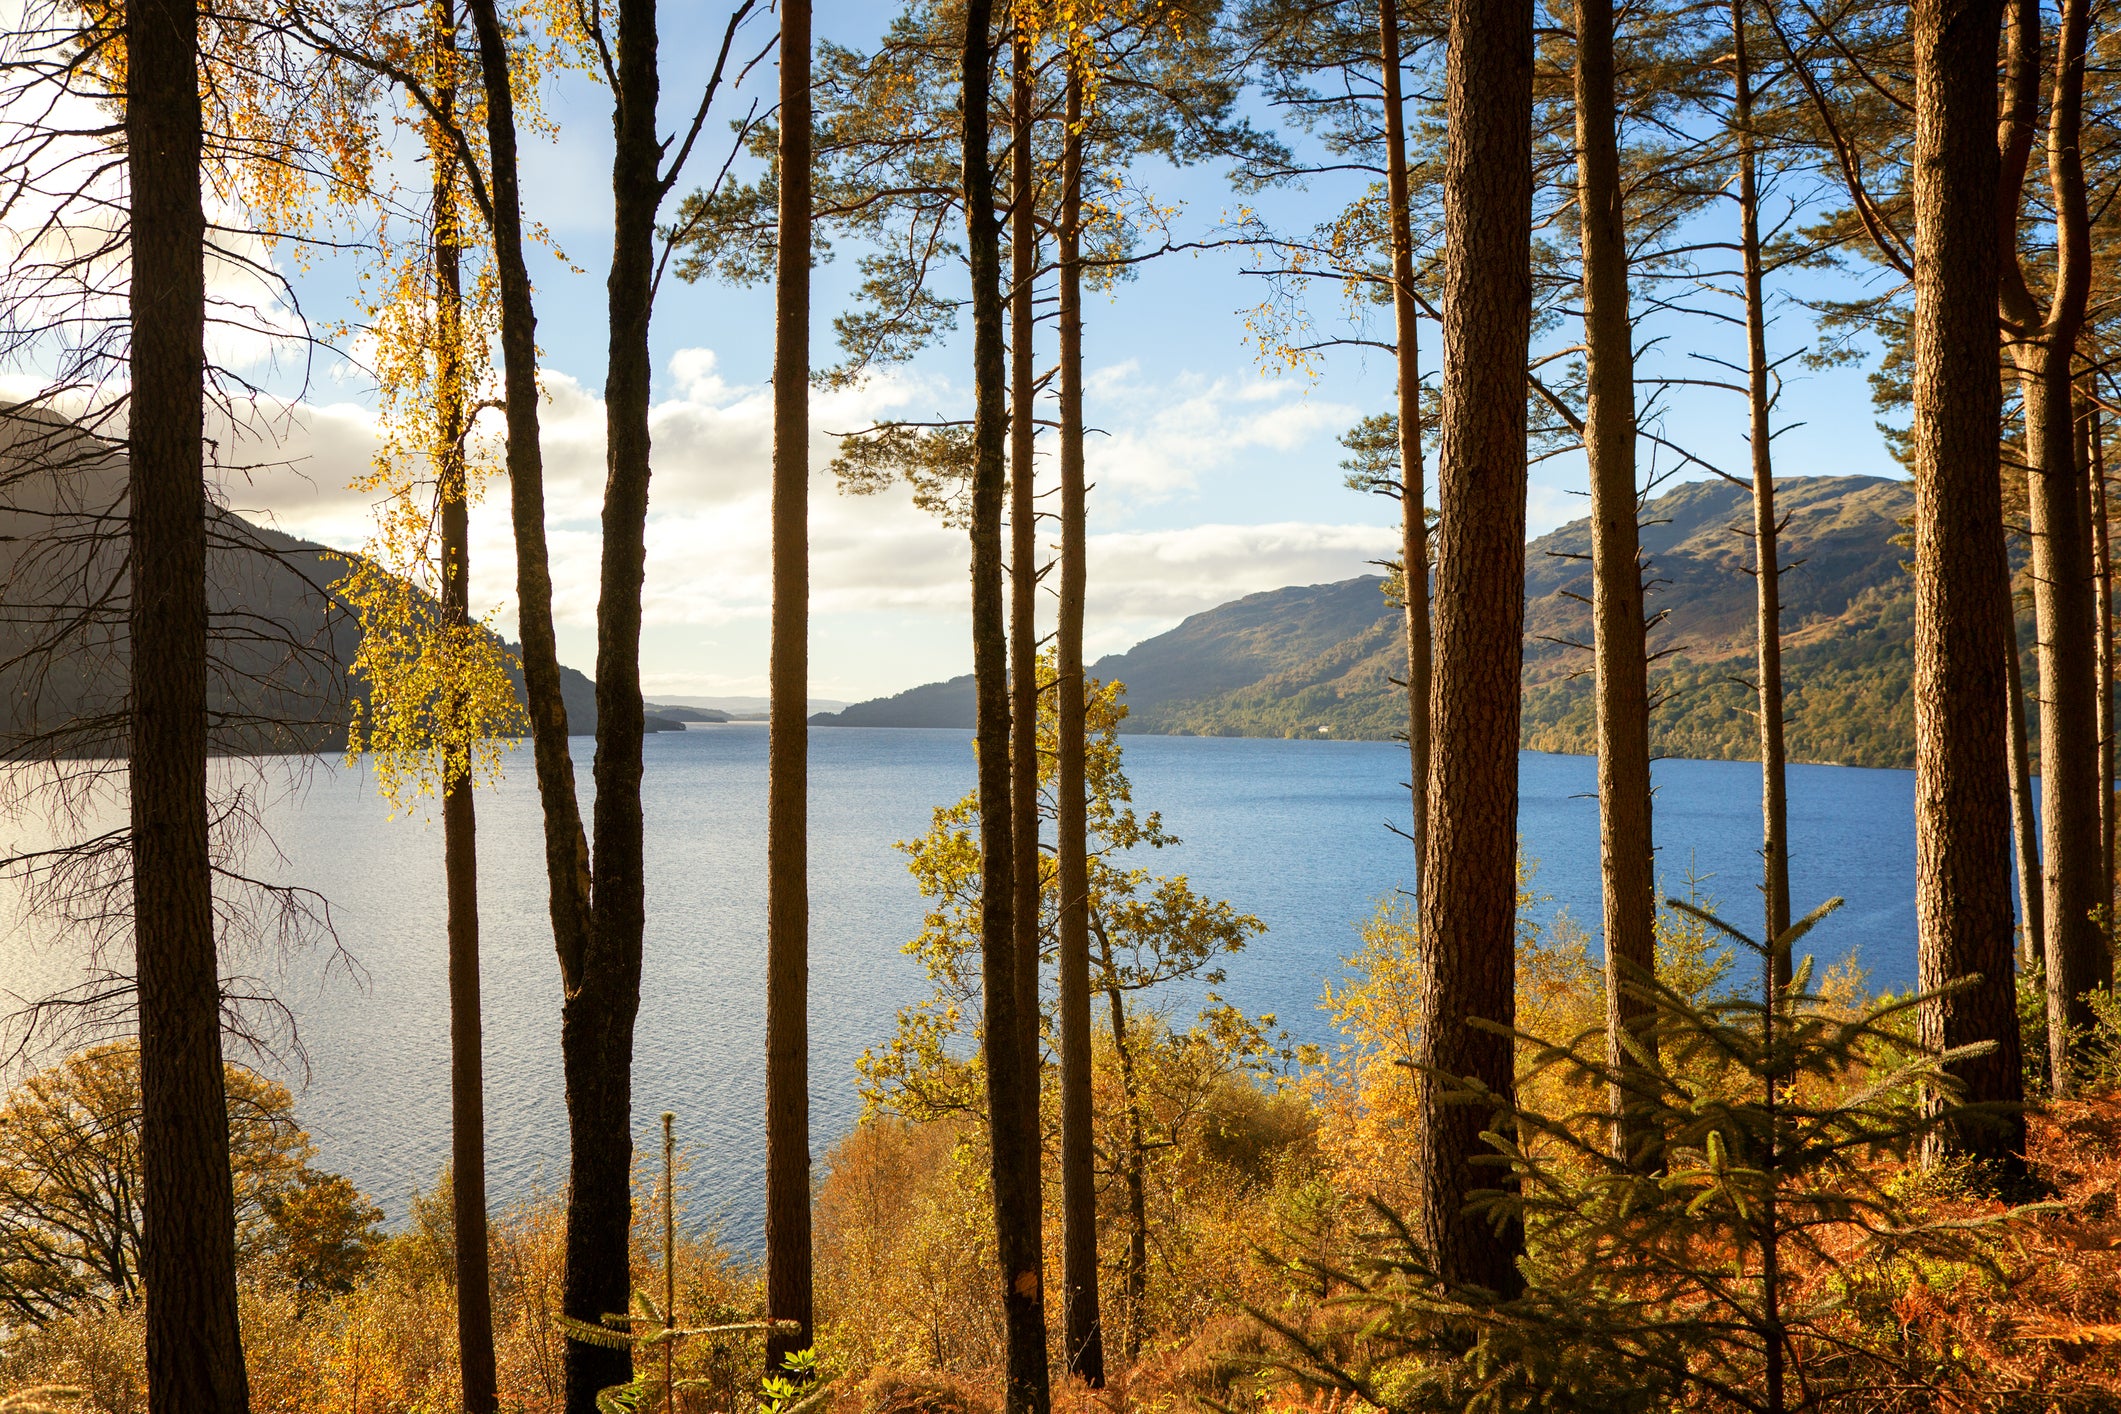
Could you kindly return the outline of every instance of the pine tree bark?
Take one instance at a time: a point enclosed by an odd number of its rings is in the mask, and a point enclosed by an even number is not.
[[[2113,711],[2114,651],[2112,612],[2112,563],[2107,481],[2104,475],[2102,411],[2096,402],[2087,400],[2086,418],[2089,447],[2090,490],[2093,534],[2096,643],[2095,696],[2099,736],[2101,872],[2099,899],[2110,951],[2114,934],[2113,899],[2116,836],[2114,715]]]
[[[2070,1032],[2091,1022],[2087,993],[2111,984],[2111,960],[2091,914],[2100,896],[2098,766],[2090,537],[2083,513],[2072,427],[2072,362],[2089,292],[2088,217],[2080,147],[2087,10],[2084,0],[2064,0],[2049,105],[2047,167],[2055,215],[2055,270],[2050,298],[2043,309],[2031,293],[2018,253],[2018,219],[2038,114],[2041,19],[2036,0],[2011,0],[2007,12],[1998,204],[1993,216],[2002,262],[1998,290],[2007,350],[2019,379],[2025,429],[2041,712],[2039,716],[2050,1063],[2056,1094],[2070,1092]]]
[[[1467,1212],[1468,1193],[1502,1182],[1496,1171],[1475,1161],[1490,1151],[1478,1136],[1494,1119],[1484,1106],[1448,1103],[1436,1075],[1474,1078],[1505,1102],[1514,1094],[1513,1045],[1468,1023],[1476,1017],[1509,1028],[1514,1022],[1516,859],[1527,460],[1525,392],[1531,299],[1530,258],[1532,7],[1528,0],[1452,0],[1446,73],[1445,266],[1434,677],[1430,707],[1434,746],[1428,781],[1429,819],[1419,906],[1424,958],[1420,1120],[1415,1134],[1420,1236],[1444,1276],[1506,1292],[1518,1289],[1523,1228]]]
[[[1010,436],[1009,440],[1011,784],[1014,901],[1012,913],[1021,1064],[1036,1078],[1041,1068],[1039,965],[1042,952],[1037,735],[1038,677],[1037,589],[1038,585],[1035,484],[1035,284],[1038,254],[1038,228],[1031,140],[1033,103],[1031,47],[1023,26],[1012,22],[1010,277]]]
[[[2032,793],[2025,695],[2014,605],[2007,628],[2008,684],[2007,715],[2010,744],[2010,785],[2019,908],[2019,966],[2028,971],[2040,960],[2044,937],[2042,873],[2040,864],[2038,815]]]
[[[1024,1064],[1015,944],[1015,894],[1006,609],[1003,586],[1002,520],[1008,414],[999,231],[989,153],[993,0],[967,0],[961,51],[961,179],[967,224],[973,334],[975,406],[970,531],[981,894],[982,990],[993,1197],[1006,1346],[1005,1414],[1045,1414],[1049,1404],[1039,1192],[1041,1153],[1037,1077]]]
[[[1618,1075],[1639,1070],[1627,1041],[1639,1043],[1652,1010],[1638,989],[1655,972],[1655,893],[1648,730],[1647,658],[1635,467],[1636,423],[1625,216],[1619,175],[1611,0],[1576,0],[1575,125],[1588,392],[1584,434],[1591,498],[1596,719],[1609,1057]],[[1612,1095],[1615,1149],[1626,1157],[1637,1142],[1623,1119],[1630,1086],[1616,1082]]]
[[[1733,0],[1734,61],[1734,117],[1739,153],[1739,192],[1748,356],[1749,435],[1753,491],[1756,606],[1758,739],[1762,773],[1764,935],[1776,939],[1791,926],[1786,789],[1785,714],[1781,663],[1779,525],[1773,483],[1770,366],[1766,350],[1764,278],[1760,230],[1756,140],[1753,129],[1754,89],[1743,0]],[[1777,958],[1778,984],[1788,985],[1793,961],[1786,952]]]
[[[124,132],[130,189],[129,634],[131,656],[129,802],[142,1105],[143,1276],[149,1409],[154,1414],[239,1414],[250,1406],[237,1314],[234,1212],[219,1009],[220,997],[206,795],[208,614],[205,581],[204,353],[206,236],[201,179],[203,139],[197,7],[168,0],[136,0],[127,7]]]
[[[1421,876],[1427,825],[1427,784],[1430,749],[1429,701],[1432,649],[1430,628],[1428,543],[1420,397],[1418,314],[1412,259],[1411,200],[1402,91],[1401,48],[1397,0],[1380,0],[1380,56],[1383,90],[1397,375],[1397,414],[1400,466],[1401,542],[1412,831],[1417,879]]]
[[[1071,60],[1067,83],[1058,233],[1059,447],[1061,543],[1057,644],[1056,860],[1058,901],[1056,967],[1058,972],[1065,1359],[1068,1371],[1094,1390],[1105,1385],[1105,1352],[1101,1314],[1094,1149],[1090,999],[1085,677],[1083,659],[1087,521],[1084,446],[1081,237],[1083,164],[1081,75]]]
[[[484,1132],[480,931],[474,790],[468,751],[452,751],[444,765],[443,820],[451,1055],[451,1179],[461,1398],[466,1414],[492,1414],[498,1404],[492,1320]],[[462,368],[461,203],[455,144],[440,137],[428,146],[433,182],[436,306],[440,331],[437,380],[441,435],[438,486],[442,574],[440,603],[443,626],[454,635],[470,631],[468,506],[469,494],[464,448],[469,412]],[[442,0],[437,8],[438,34],[453,48],[460,30],[454,0]],[[457,93],[453,78],[436,86],[443,124],[454,126]]]
[[[2022,1094],[2012,963],[2005,704],[2009,599],[1998,469],[2000,402],[1991,340],[2000,251],[1994,235],[1997,180],[1995,70],[2000,13],[1994,0],[1922,0],[1910,8],[1916,82],[1913,194],[1915,233],[1912,442],[1917,497],[1915,539],[1915,659],[1918,987],[1926,991],[1972,976],[1974,986],[1937,996],[1920,1010],[1921,1039],[1938,1048],[1993,1041],[1994,1050],[1955,1066],[1969,1100],[2014,1103]],[[1938,1133],[1937,1148],[2022,1167],[2024,1118],[1949,1122]]]
[[[809,583],[808,534],[812,125],[810,0],[781,0],[779,201],[777,239],[772,533],[774,588],[769,704],[767,1069],[766,1074],[766,1280],[768,1318],[797,1323],[795,1332],[771,1331],[765,1346],[769,1374],[812,1343],[813,1299],[808,1064],[807,696]]]

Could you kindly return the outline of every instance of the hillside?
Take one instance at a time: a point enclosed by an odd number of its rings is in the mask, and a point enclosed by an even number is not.
[[[1383,579],[1370,577],[1255,594],[1191,617],[1176,628],[1093,665],[1093,675],[1127,682],[1132,731],[1168,734],[1390,738],[1403,724],[1398,610],[1382,595]],[[1783,637],[1791,759],[1902,767],[1912,764],[1911,666],[1912,590],[1893,540],[1913,505],[1909,483],[1868,477],[1806,477],[1778,481],[1778,508],[1786,514]],[[1650,575],[1654,691],[1653,746],[1660,754],[1709,759],[1750,759],[1754,735],[1749,689],[1754,603],[1747,492],[1721,480],[1682,484],[1649,505],[1642,537]],[[1588,649],[1589,525],[1580,519],[1530,543],[1527,556],[1524,743],[1535,750],[1586,753],[1593,747]],[[813,719],[823,725],[970,727],[972,682],[964,676]]]
[[[0,407],[0,639],[0,751],[8,756],[121,754],[129,657],[124,596],[126,468],[121,450],[42,412]],[[211,749],[223,754],[342,750],[350,707],[347,666],[357,645],[358,626],[329,588],[347,568],[340,553],[209,507],[207,572],[211,639],[209,689]],[[595,730],[594,684],[585,675],[562,667],[563,690],[571,730],[581,735]]]

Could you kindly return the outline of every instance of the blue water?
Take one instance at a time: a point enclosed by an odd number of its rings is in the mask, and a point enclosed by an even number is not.
[[[309,1064],[284,1067],[323,1165],[345,1173],[399,1219],[412,1192],[432,1181],[447,1151],[447,1048],[439,824],[390,817],[363,772],[321,768],[267,811],[279,857],[252,868],[323,893],[358,978],[310,953],[270,962],[268,977],[297,1018]],[[742,1247],[755,1243],[761,1220],[765,730],[738,723],[647,738],[648,934],[634,1088],[636,1132],[645,1140],[661,1110],[674,1110],[691,1163],[690,1212]],[[1298,1039],[1325,1039],[1316,1000],[1380,898],[1412,884],[1411,848],[1386,825],[1407,823],[1405,750],[1390,743],[1127,737],[1124,752],[1139,808],[1157,810],[1182,842],[1153,863],[1263,919],[1268,931],[1230,965],[1223,996],[1251,1011],[1272,1011]],[[856,1120],[854,1058],[889,1034],[895,1009],[924,992],[923,978],[898,947],[918,930],[923,906],[894,843],[925,831],[931,810],[971,789],[974,763],[965,733],[840,728],[812,734],[812,1126],[819,1153]],[[559,980],[550,940],[536,795],[527,753],[515,753],[502,784],[478,796],[490,1181],[497,1201],[564,1184],[565,1124],[558,1050]],[[1875,988],[1910,986],[1914,972],[1912,773],[1799,765],[1789,775],[1794,901],[1800,911],[1835,893],[1849,904],[1811,937],[1822,959],[1858,953]],[[1656,766],[1656,826],[1665,891],[1684,891],[1688,875],[1741,925],[1758,918],[1758,770],[1742,763],[1664,762]],[[1593,925],[1599,914],[1595,766],[1591,758],[1525,753],[1521,831],[1547,920],[1560,910]],[[0,942],[13,990],[57,973],[51,948],[30,955],[20,937]],[[586,810],[588,742],[579,742]]]

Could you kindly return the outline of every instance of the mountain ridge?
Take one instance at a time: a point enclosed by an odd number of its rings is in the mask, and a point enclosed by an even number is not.
[[[11,759],[42,755],[69,757],[123,754],[129,654],[123,605],[126,469],[122,448],[40,408],[0,406],[0,651],[0,749]],[[210,626],[210,749],[217,755],[343,751],[355,688],[347,673],[358,644],[358,623],[331,588],[347,570],[351,555],[251,521],[209,502],[207,571]],[[594,682],[578,670],[561,666],[562,692],[572,734],[593,734],[596,718]],[[61,614],[55,607],[87,602],[90,612]],[[520,701],[525,691],[519,665],[510,672]],[[682,730],[680,722],[665,721],[650,730]]]
[[[1400,611],[1375,575],[1251,594],[1191,616],[1174,628],[1092,665],[1091,676],[1126,681],[1131,714],[1123,730],[1136,733],[1387,739],[1404,730]],[[1784,518],[1783,635],[1790,759],[1899,768],[1912,765],[1912,586],[1894,541],[1914,507],[1911,483],[1876,476],[1779,478],[1776,509]],[[1646,505],[1642,535],[1652,621],[1652,748],[1660,755],[1754,760],[1755,726],[1749,686],[1754,652],[1749,490],[1720,481],[1684,482]],[[1523,744],[1530,749],[1585,754],[1594,749],[1589,652],[1589,522],[1580,518],[1527,544]],[[813,717],[820,726],[972,726],[971,678],[963,676]]]

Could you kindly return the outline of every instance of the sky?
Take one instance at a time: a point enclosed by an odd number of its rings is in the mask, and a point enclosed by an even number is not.
[[[1240,252],[1166,256],[1085,308],[1090,526],[1087,650],[1094,659],[1244,593],[1368,574],[1396,543],[1397,504],[1345,488],[1337,435],[1364,415],[1390,408],[1394,375],[1386,354],[1338,353],[1306,373],[1266,367],[1245,323],[1266,292]],[[653,321],[654,445],[642,666],[647,697],[763,694],[768,654],[771,290],[666,280]],[[969,339],[956,337],[860,388],[815,394],[812,407],[812,697],[860,701],[970,669],[967,555],[963,533],[937,524],[902,489],[859,499],[839,494],[825,470],[839,432],[891,417],[958,416],[969,404]],[[525,144],[525,204],[563,254],[535,252],[549,523],[562,661],[592,667],[603,446],[604,285],[610,222],[608,93],[582,75],[565,75],[546,100],[556,131]],[[374,448],[373,381],[353,356],[307,362],[262,350],[234,350],[295,405],[263,428],[221,490],[232,509],[328,544],[357,549],[370,533],[369,497],[350,488]],[[1779,474],[1898,474],[1878,432],[1861,368],[1808,373],[1792,364],[1776,458]],[[663,130],[674,131],[691,114],[727,17],[720,4],[664,7]],[[1744,466],[1744,404],[1726,391],[1697,388],[1671,400],[1662,432],[1708,462]],[[500,631],[513,634],[513,571],[505,485],[492,485],[473,514],[473,598]],[[1148,188],[1179,207],[1178,231],[1205,233],[1240,205],[1215,169],[1144,171]],[[1584,466],[1573,454],[1534,466],[1527,515],[1533,536],[1584,513]],[[1302,230],[1336,209],[1358,188],[1342,182],[1243,198],[1273,225]],[[336,314],[351,287],[351,258],[278,256],[308,311]],[[852,251],[820,267],[814,289],[814,361],[832,360],[830,317],[850,303],[856,274]],[[863,46],[891,9],[876,0],[818,0],[818,39]],[[719,166],[726,118],[772,98],[771,56],[712,121],[682,191]],[[1801,311],[1784,308],[1770,332],[1771,352],[1787,354],[1813,337]],[[1742,360],[1737,341],[1693,320],[1684,348]],[[749,29],[750,54],[771,41],[771,17]],[[1423,367],[1433,377],[1436,330],[1427,326]],[[1644,345],[1672,331],[1646,322],[1637,331]],[[1656,356],[1688,364],[1668,336]],[[1727,376],[1695,361],[1692,376]]]

